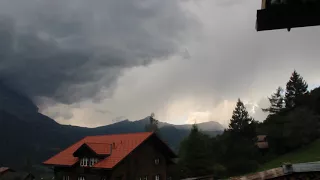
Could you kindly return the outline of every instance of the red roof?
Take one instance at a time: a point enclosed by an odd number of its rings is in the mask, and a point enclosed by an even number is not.
[[[119,134],[110,135],[94,136],[89,136],[84,138],[51,158],[44,162],[44,164],[49,165],[71,166],[78,162],[78,158],[73,156],[73,153],[80,147],[84,144],[86,144],[93,150],[98,154],[110,154],[108,157],[95,164],[93,167],[100,168],[108,168],[106,169],[112,168],[123,159],[143,142],[149,138],[153,133],[151,132],[145,132],[143,133]],[[111,154],[109,149],[111,144],[115,145],[112,150]]]
[[[112,144],[108,143],[98,143],[86,142],[88,143],[84,143],[93,150],[96,154],[103,155],[107,155],[111,154],[111,152]]]
[[[9,170],[11,169],[7,167],[0,167],[0,174],[4,173]]]
[[[266,141],[266,137],[268,136],[264,135],[258,135],[257,137],[257,141],[260,142]]]
[[[268,142],[258,142],[257,144],[258,148],[263,149],[265,149],[269,148]]]

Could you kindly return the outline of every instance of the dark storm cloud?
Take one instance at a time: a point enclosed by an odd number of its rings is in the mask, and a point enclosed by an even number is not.
[[[166,0],[150,0],[146,1],[142,0],[93,0],[89,1],[77,0],[45,0],[41,1],[35,0],[2,0],[0,4],[0,43],[0,80],[19,91],[33,98],[38,97],[48,97],[63,103],[73,103],[88,98],[94,98],[102,88],[110,88],[124,68],[148,64],[155,59],[164,59],[178,51],[178,47],[185,39],[191,21],[181,8],[178,1]]]

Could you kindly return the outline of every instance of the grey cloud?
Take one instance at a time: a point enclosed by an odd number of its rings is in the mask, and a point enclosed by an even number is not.
[[[167,61],[156,62],[144,67],[133,68],[126,70],[114,87],[115,92],[112,97],[106,98],[105,93],[112,93],[108,90],[98,95],[97,100],[104,99],[98,104],[87,102],[83,104],[89,112],[88,107],[111,110],[112,114],[90,113],[90,118],[82,116],[82,106],[73,109],[74,115],[73,119],[75,124],[79,122],[106,124],[111,123],[111,119],[120,116],[124,116],[132,120],[142,118],[154,111],[160,120],[184,123],[190,114],[197,112],[211,112],[214,119],[227,125],[238,98],[258,106],[253,117],[258,120],[263,120],[266,115],[259,108],[268,106],[267,96],[271,95],[279,85],[284,87],[289,78],[291,72],[295,69],[311,84],[319,84],[320,53],[319,48],[320,44],[319,27],[292,29],[290,33],[285,30],[262,32],[255,32],[256,9],[260,8],[261,1],[244,0],[231,2],[231,0],[222,1],[202,0],[187,1],[202,23],[202,32],[195,32],[189,36],[200,36],[199,39],[181,45],[182,49],[182,57],[174,57]],[[81,35],[58,39],[59,46],[69,49],[78,50],[78,46],[70,46],[75,42],[81,42]],[[114,44],[115,50],[130,49],[123,45],[130,40],[117,40],[110,36],[110,41]],[[145,50],[154,49],[153,46],[140,48],[141,51],[135,51],[135,46],[126,52],[139,52],[143,58]],[[96,43],[105,47],[106,38],[100,37],[101,39],[93,38]],[[95,86],[97,83],[88,80],[87,83],[76,86]],[[154,35],[162,37],[166,31]],[[143,26],[150,28],[151,21]],[[77,97],[83,93],[78,93],[70,94]],[[119,32],[125,38],[129,38],[125,33]],[[179,37],[179,33],[185,31],[173,31]],[[131,38],[140,37],[138,32]],[[172,38],[177,42],[181,38]],[[80,43],[82,48],[88,45]],[[90,93],[90,88],[83,91]],[[103,83],[102,77],[98,84]],[[42,38],[49,36],[42,34]],[[158,42],[164,45],[163,40]],[[176,24],[180,27],[185,26]],[[139,62],[144,63],[143,59]]]
[[[217,0],[215,1],[216,5],[223,7],[228,7],[236,5],[240,5],[244,3],[246,3],[244,2],[249,0],[240,0],[236,1],[232,0]]]
[[[224,100],[235,101],[239,98],[250,101],[257,105],[254,116],[258,120],[264,120],[266,114],[258,108],[267,107],[268,103],[265,98],[273,93],[278,86],[284,87],[293,69],[297,69],[310,84],[318,82],[320,62],[318,59],[320,55],[318,50],[320,39],[318,27],[294,29],[289,33],[285,30],[262,32],[256,32],[254,28],[256,13],[260,2],[249,1],[236,7],[217,7],[213,1],[203,1],[201,6],[195,8],[205,24],[205,37],[199,41],[190,42],[188,49],[191,58],[187,60],[176,59],[172,61],[167,61],[151,66],[147,69],[143,69],[129,73],[124,79],[118,91],[123,92],[114,97],[114,103],[109,105],[115,109],[122,109],[121,113],[129,117],[141,117],[145,114],[153,111],[164,119],[174,120],[178,115],[169,117],[168,112],[177,111],[178,107],[184,108],[184,104],[195,104],[186,106],[195,106],[184,110],[183,116],[187,116],[188,111],[210,111],[215,108],[222,108],[218,106]],[[138,78],[144,79],[138,85],[134,86],[129,82]],[[151,72],[153,76],[142,76]],[[232,12],[232,16],[222,16]],[[220,117],[219,112],[213,116]],[[175,102],[177,107],[171,107]],[[125,90],[130,87],[128,94]]]
[[[56,112],[52,111],[49,113],[49,116],[54,119],[57,118],[63,118],[64,120],[68,120],[72,118],[73,116],[73,114],[69,111],[62,111],[60,110]]]
[[[89,98],[97,98],[93,101],[98,101],[97,95],[104,88],[110,88],[121,74],[125,68],[149,64],[156,59],[165,59],[179,51],[179,46],[189,37],[189,33],[197,23],[181,8],[178,1],[166,0],[159,1],[155,0],[129,0],[125,1],[113,0],[104,1],[100,0],[85,1],[81,0],[45,0],[41,1],[35,0],[2,0],[0,4],[0,10],[3,14],[0,19],[0,80],[8,85],[33,98],[40,97],[48,97],[63,103],[73,103]]]

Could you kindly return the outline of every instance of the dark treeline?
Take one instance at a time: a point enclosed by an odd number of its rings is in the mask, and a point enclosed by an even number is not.
[[[308,92],[308,85],[298,73],[294,71],[286,85],[285,90],[279,86],[269,98],[270,106],[262,110],[269,114],[265,121],[261,122],[255,121],[249,114],[242,101],[238,99],[237,103],[232,115],[229,126],[222,135],[212,138],[202,132],[194,125],[190,134],[180,145],[179,158],[179,162],[175,174],[181,178],[199,176],[213,174],[220,177],[234,176],[256,171],[260,165],[280,155],[291,151],[306,145],[319,138],[320,92],[320,87]],[[263,152],[256,147],[257,135],[268,135],[269,148],[267,152]]]

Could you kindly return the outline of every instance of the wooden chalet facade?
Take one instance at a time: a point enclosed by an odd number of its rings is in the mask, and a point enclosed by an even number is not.
[[[44,162],[45,165],[53,166],[55,175],[55,180],[166,180],[171,178],[167,173],[168,167],[175,164],[171,159],[176,158],[175,154],[156,134],[149,132],[144,133],[122,134],[115,135],[93,136],[88,136],[76,143]]]

